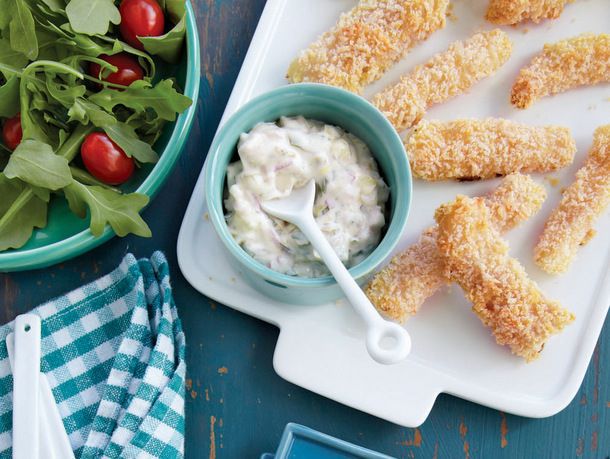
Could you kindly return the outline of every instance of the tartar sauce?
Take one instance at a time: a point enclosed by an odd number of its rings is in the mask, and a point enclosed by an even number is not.
[[[314,204],[314,216],[318,225],[347,268],[358,264],[378,245],[385,222],[384,212],[389,191],[378,171],[377,165],[368,148],[361,140],[340,128],[300,117],[284,117],[275,123],[260,123],[247,133],[242,134],[238,146],[239,161],[229,165],[227,172],[227,193],[225,201],[227,223],[232,235],[241,246],[258,261],[277,272],[304,277],[320,277],[330,274],[302,233],[293,225],[270,216],[262,210],[259,203],[266,200],[287,197],[293,189],[302,187],[313,178],[316,183],[316,196]]]

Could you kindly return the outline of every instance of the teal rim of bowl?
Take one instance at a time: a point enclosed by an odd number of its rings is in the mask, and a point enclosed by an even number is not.
[[[412,177],[409,163],[403,142],[395,129],[383,114],[367,100],[355,94],[339,88],[317,83],[300,83],[283,86],[270,91],[251,100],[238,109],[220,129],[210,149],[210,156],[205,167],[205,190],[209,217],[220,239],[233,256],[247,268],[267,280],[290,287],[323,287],[337,284],[332,276],[308,278],[285,274],[272,270],[253,258],[233,238],[226,223],[222,201],[218,203],[214,198],[216,188],[220,179],[224,190],[225,172],[217,173],[217,151],[234,121],[257,107],[283,95],[297,90],[316,91],[322,95],[337,96],[344,99],[355,108],[369,113],[379,121],[383,131],[380,135],[385,135],[393,151],[402,151],[403,155],[395,155],[401,169],[405,171],[404,177],[406,192],[396,196],[395,210],[388,227],[379,245],[363,261],[348,270],[355,280],[367,275],[377,268],[392,251],[400,239],[408,218],[412,196]]]
[[[170,138],[157,163],[146,178],[135,191],[147,195],[152,199],[169,175],[183,148],[189,133],[196,111],[198,99],[200,80],[200,57],[199,40],[195,16],[191,3],[187,0],[186,5],[187,26],[186,37],[187,67],[184,94],[193,100],[192,105],[184,112],[178,116]],[[98,246],[112,238],[116,234],[108,224],[99,237],[94,236],[89,229],[80,232],[63,240],[44,246],[25,251],[0,253],[0,271],[13,271],[40,268],[48,266],[82,254]]]

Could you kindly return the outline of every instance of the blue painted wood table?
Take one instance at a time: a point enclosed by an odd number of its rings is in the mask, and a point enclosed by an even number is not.
[[[551,418],[536,420],[509,415],[448,396],[440,396],[426,424],[417,429],[405,429],[348,408],[283,381],[272,370],[272,356],[278,333],[276,328],[208,300],[190,287],[178,270],[175,253],[177,235],[184,211],[263,7],[265,0],[197,0],[195,4],[200,32],[202,55],[202,87],[195,125],[187,146],[167,184],[145,213],[154,235],[152,239],[116,238],[100,248],[69,262],[44,270],[0,275],[0,323],[8,321],[45,300],[77,287],[114,268],[128,250],[143,258],[156,249],[164,250],[173,267],[173,281],[180,313],[187,334],[188,350],[187,443],[186,456],[194,458],[255,458],[265,451],[274,451],[285,424],[294,421],[361,445],[398,457],[415,458],[608,458],[610,454],[610,332],[607,326],[599,341],[584,382],[575,400],[561,413]]]

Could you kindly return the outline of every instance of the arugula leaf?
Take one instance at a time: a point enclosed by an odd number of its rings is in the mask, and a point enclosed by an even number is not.
[[[50,30],[42,27],[37,27],[36,32],[39,49],[38,59],[57,61],[59,61],[66,57],[66,56],[69,51],[66,47],[59,44],[57,35]]]
[[[83,98],[76,98],[73,104],[68,110],[69,121],[77,121],[84,125],[91,123],[97,127],[109,126],[117,122],[115,117],[111,115],[94,104]]]
[[[34,140],[23,140],[12,154],[4,171],[5,176],[10,179],[18,178],[30,184],[35,186],[52,190],[58,190],[68,185],[72,182],[72,178],[67,160],[61,156],[55,155],[50,145]]]
[[[130,120],[129,122],[130,126],[134,127],[140,138],[142,140],[150,144],[150,145],[154,145],[163,132],[163,128],[166,122],[159,118],[151,121],[143,120]]]
[[[136,81],[123,91],[118,91],[111,89],[105,89],[97,93],[90,96],[89,100],[110,112],[116,105],[123,105],[139,112],[146,112],[147,108],[155,111],[158,117],[168,121],[174,121],[176,117],[176,113],[181,113],[189,107],[192,103],[190,99],[176,91],[171,80],[167,79],[161,81],[154,87],[149,83],[143,80]]]
[[[62,63],[58,62],[39,60],[30,64],[23,70],[20,80],[20,91],[21,121],[24,139],[33,139],[55,146],[59,146],[59,133],[56,127],[45,121],[45,111],[49,120],[49,113],[53,114],[59,123],[63,117],[58,106],[50,103],[47,86],[45,80],[39,79],[36,73],[44,71],[46,73],[72,75],[82,80],[84,76],[77,70]],[[58,127],[63,128],[62,124],[53,123]]]
[[[33,97],[29,94],[25,96],[21,95],[21,107],[26,109],[21,110],[21,121],[23,134],[23,138],[36,140],[50,144],[52,136],[50,126],[45,126],[44,118],[39,111],[34,109],[36,107],[31,107]]]
[[[5,84],[0,87],[0,117],[12,117],[20,111],[19,94],[19,80],[17,76],[11,76],[6,82]]]
[[[36,88],[32,88],[30,92],[30,111],[41,112],[37,114],[40,114],[44,119],[44,111],[48,108],[50,108],[48,104],[48,100],[45,94],[41,91]],[[26,134],[26,138],[30,138],[30,136]],[[42,128],[42,126],[35,126],[38,128]]]
[[[175,25],[186,13],[186,2],[183,0],[167,0],[160,4],[166,13],[166,14]]]
[[[42,0],[43,3],[48,7],[50,11],[61,14],[65,16],[65,12],[66,2],[62,0]]]
[[[65,139],[65,134],[68,129],[69,131],[69,126],[60,118],[61,114],[54,108],[47,111],[42,111],[43,119],[50,127],[54,127],[58,129],[56,133],[57,140],[60,141],[60,135]],[[60,134],[62,131],[64,134]]]
[[[183,17],[172,29],[162,36],[154,37],[140,37],[139,39],[142,43],[146,51],[153,55],[157,55],[166,61],[174,64],[179,62],[186,32],[186,16]]]
[[[175,24],[172,29],[162,36],[154,37],[141,37],[139,38],[147,52],[159,56],[166,61],[172,63],[177,63],[180,58],[186,32],[186,13],[185,2],[181,0],[170,0],[165,3],[165,8],[167,15]]]
[[[24,0],[12,0],[11,7],[12,18],[9,24],[10,40],[11,46],[13,50],[20,52],[30,60],[36,59],[38,55],[38,45],[36,36],[34,19],[29,8]]]
[[[11,18],[10,0],[0,0],[0,30],[4,30],[10,22]]]
[[[92,57],[97,57],[102,54],[113,55],[124,51],[137,57],[150,79],[154,79],[156,69],[155,62],[149,54],[132,47],[115,38],[100,35],[90,36],[80,33],[75,32],[68,22],[59,26],[52,23],[47,23],[41,26],[58,36],[57,43],[61,45],[62,49],[73,50],[71,54],[75,53]]]
[[[121,193],[120,189],[104,183],[94,177],[86,171],[74,166],[70,166],[71,173],[74,180],[79,182],[84,185],[92,185],[99,186],[108,190],[111,190],[116,193]]]
[[[123,195],[98,186],[88,186],[75,181],[63,190],[70,208],[74,213],[82,218],[86,217],[86,208],[89,208],[91,217],[90,229],[95,236],[100,236],[108,222],[118,236],[124,236],[130,233],[144,237],[151,237],[151,230],[138,213],[150,202],[148,196],[137,193]]]
[[[110,23],[119,24],[121,20],[121,17],[118,9],[114,4],[112,0],[71,0],[65,10],[71,26],[75,32],[90,35],[105,35],[108,31]]]
[[[18,73],[28,62],[28,60],[22,53],[12,49],[10,41],[6,38],[2,38],[0,41],[0,64],[5,64],[0,68],[0,72],[7,78]]]
[[[149,144],[140,140],[134,129],[125,123],[117,122],[111,125],[105,126],[103,128],[107,135],[123,149],[126,155],[134,158],[141,163],[156,163],[159,158],[158,156]]]
[[[35,195],[30,188],[17,180],[10,180],[0,173],[0,193],[3,197],[0,200],[0,251],[12,248],[18,248],[24,245],[31,237],[34,228],[42,228],[46,226],[47,218],[47,210],[48,206],[46,202]]]
[[[86,91],[86,87],[83,85],[68,86],[57,81],[54,74],[46,73],[46,87],[49,95],[63,106],[63,107],[68,108],[72,107],[76,99],[85,95]]]
[[[50,23],[45,25],[49,30],[59,36],[57,43],[62,46],[68,48],[72,48],[82,54],[95,57],[101,54],[112,54],[115,52],[112,46],[98,44],[93,38],[86,35],[77,33],[73,31],[68,23],[58,27],[55,24]]]
[[[156,68],[155,62],[149,54],[133,47],[117,39],[106,36],[98,36],[95,37],[112,45],[113,49],[112,53],[105,53],[111,55],[123,51],[138,57],[139,62],[145,70],[150,79],[154,79]]]
[[[47,203],[50,201],[51,194],[50,190],[43,188],[32,186],[29,187],[29,188],[33,194],[39,198],[40,199]]]

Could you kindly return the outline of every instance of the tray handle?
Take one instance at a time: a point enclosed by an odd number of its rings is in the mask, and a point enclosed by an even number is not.
[[[283,379],[334,400],[405,427],[416,427],[422,424],[428,416],[437,397],[441,393],[440,380],[431,370],[421,365],[412,357],[396,365],[382,365],[374,361],[367,353],[363,336],[359,336],[363,331],[357,333],[344,330],[335,330],[311,323],[291,324],[282,326],[274,354],[274,369]],[[359,340],[360,344],[354,345],[353,340]],[[413,376],[405,378],[405,373]]]

